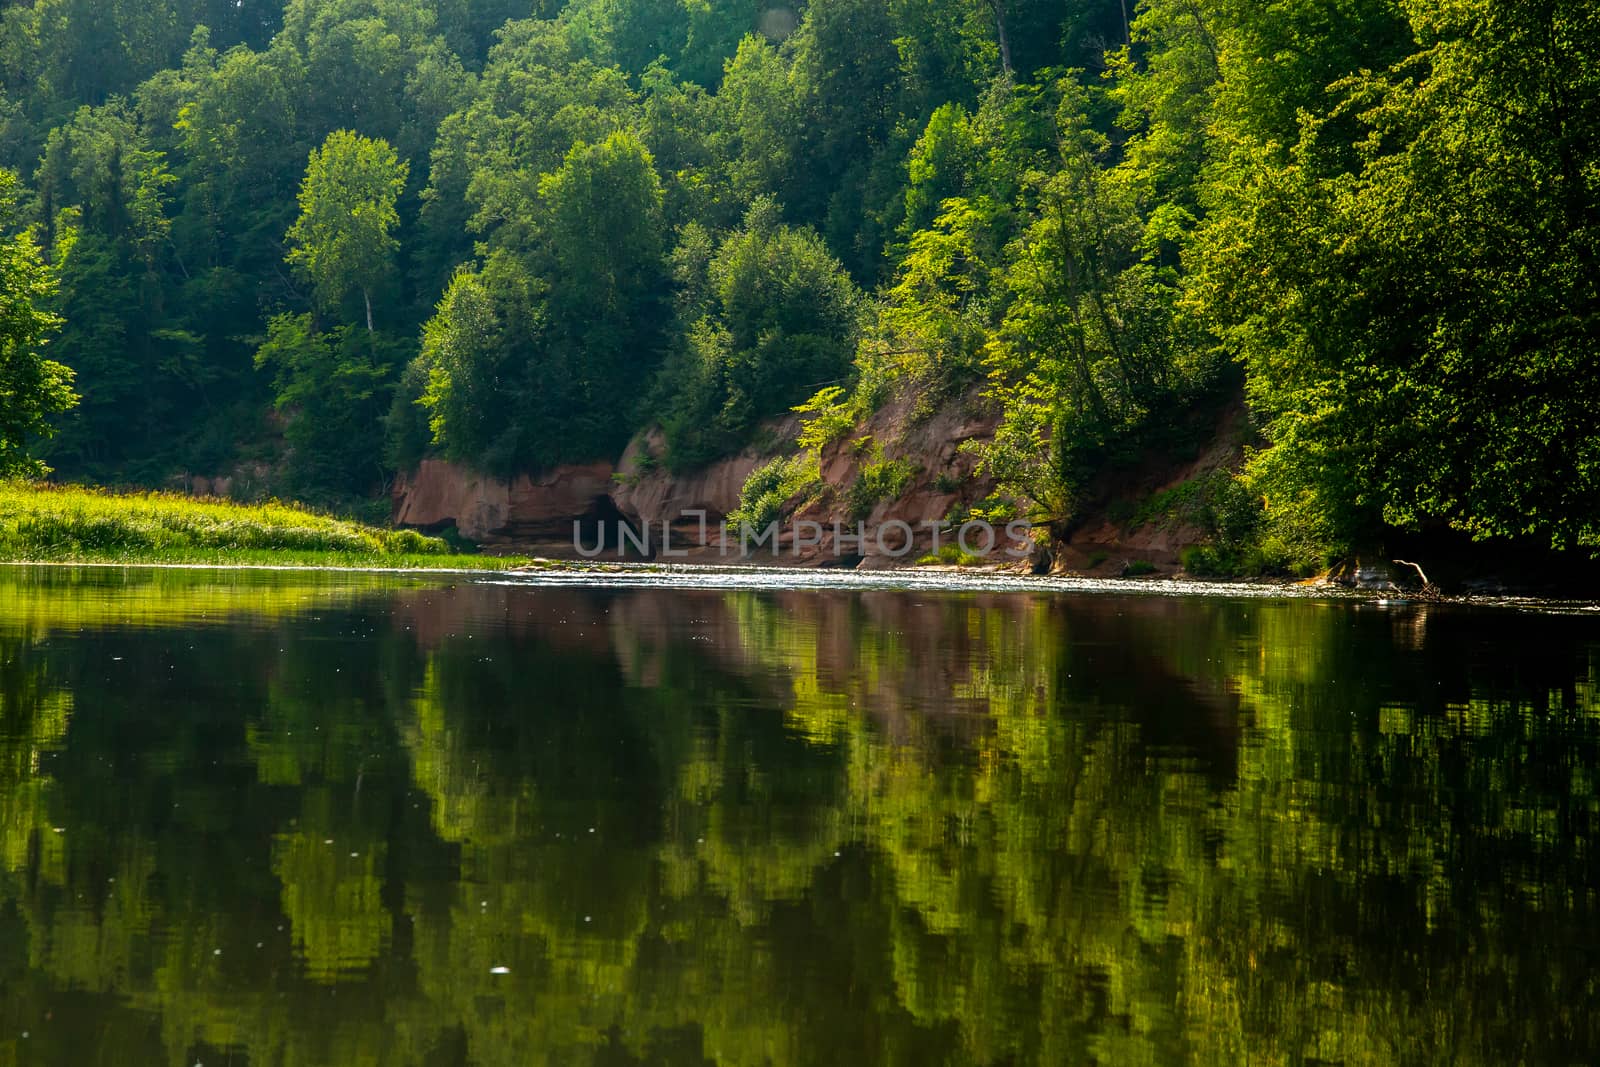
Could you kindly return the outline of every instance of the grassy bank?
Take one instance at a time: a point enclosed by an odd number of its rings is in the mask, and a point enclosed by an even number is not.
[[[247,505],[161,493],[121,494],[73,486],[58,487],[18,482],[0,482],[0,562],[48,562],[261,565],[501,570],[527,563],[526,559],[453,554],[445,541],[412,531],[379,529],[278,503]]]

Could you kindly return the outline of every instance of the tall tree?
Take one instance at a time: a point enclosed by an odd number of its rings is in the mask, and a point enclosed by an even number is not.
[[[342,130],[329,135],[321,149],[313,150],[299,196],[300,215],[286,236],[292,246],[287,259],[309,278],[320,304],[333,308],[354,288],[364,297],[367,331],[374,331],[372,291],[391,271],[398,242],[392,234],[399,220],[395,205],[405,186],[408,168],[387,142]]]
[[[30,442],[52,435],[52,417],[70,408],[76,399],[71,387],[74,375],[67,367],[44,357],[45,346],[62,321],[46,308],[55,295],[56,281],[52,270],[45,264],[31,235],[25,232],[0,242],[0,476],[21,475],[38,476],[46,472],[42,464],[28,455]],[[0,169],[0,225],[13,221],[18,184],[15,174]]]
[[[383,416],[389,406],[393,371],[405,358],[403,340],[344,324],[323,332],[315,329],[310,315],[281,315],[270,321],[267,338],[256,354],[257,367],[273,372],[277,407],[286,416],[285,439],[289,446],[286,482],[295,493],[315,497],[345,497],[369,493],[382,482]]]
[[[649,153],[634,135],[617,132],[598,144],[575,144],[560,167],[542,178],[527,250],[520,255],[503,248],[492,251],[482,269],[458,272],[423,335],[423,359],[429,382],[422,400],[429,409],[435,438],[454,456],[500,472],[616,454],[636,425],[635,405],[657,369],[665,348],[670,302],[663,252],[662,190]]]

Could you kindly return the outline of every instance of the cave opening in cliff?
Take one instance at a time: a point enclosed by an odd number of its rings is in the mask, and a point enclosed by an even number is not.
[[[574,521],[574,545],[592,546],[609,558],[630,557],[637,559],[654,559],[654,547],[648,537],[641,537],[638,525],[630,520],[609,495],[601,494],[594,497],[588,511]],[[641,542],[648,547],[649,555],[641,555],[635,546]],[[623,537],[625,528],[635,536]]]

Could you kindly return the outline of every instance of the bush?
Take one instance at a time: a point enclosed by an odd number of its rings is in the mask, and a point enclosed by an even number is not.
[[[1260,497],[1247,480],[1219,469],[1152,496],[1133,516],[1132,525],[1151,523],[1167,526],[1180,523],[1197,526],[1208,534],[1207,542],[1186,549],[1179,555],[1185,571],[1198,577],[1229,578],[1265,576],[1306,577],[1325,569],[1329,557],[1323,540],[1301,521],[1301,512],[1286,507],[1267,514]]]
[[[848,491],[847,497],[850,519],[858,522],[866,519],[879,502],[897,497],[903,493],[920,469],[908,460],[885,461],[880,458],[877,462],[867,463],[861,468],[861,472]]]
[[[1185,571],[1196,577],[1219,578],[1263,577],[1271,576],[1304,578],[1313,576],[1326,568],[1327,561],[1317,554],[1307,555],[1281,538],[1267,534],[1255,544],[1240,547],[1226,548],[1209,544],[1192,546],[1180,552],[1180,560]]]
[[[1195,545],[1182,549],[1179,554],[1180,563],[1184,571],[1197,577],[1223,577],[1231,574],[1221,553],[1214,545]]]
[[[986,558],[966,552],[957,544],[946,544],[941,546],[937,554],[929,554],[922,557],[917,561],[920,566],[939,565],[948,565],[960,567],[967,567],[983,565],[987,562]]]
[[[801,447],[818,453],[854,427],[858,418],[857,408],[843,387],[833,386],[822,390],[806,402],[793,408],[793,411],[805,417],[798,441]]]
[[[996,525],[1002,525],[1016,519],[1019,514],[1016,501],[1012,498],[992,495],[974,504],[969,513],[971,519],[990,523]]]
[[[821,418],[809,420],[820,440],[833,440],[843,421],[853,422],[852,399],[840,404],[843,388],[817,393],[817,383],[849,378],[864,306],[863,296],[814,232],[781,225],[776,201],[763,197],[749,210],[743,227],[710,249],[710,237],[700,230],[675,256],[684,297],[680,311],[683,344],[661,375],[652,405],[658,412],[668,444],[667,463],[675,470],[693,469],[745,446],[761,421],[784,413],[797,404]]]
[[[1244,481],[1225,469],[1216,469],[1152,495],[1124,518],[1132,528],[1148,525],[1169,528],[1175,525],[1189,525],[1201,528],[1218,543],[1231,546],[1244,544],[1253,538],[1261,521],[1262,511],[1260,500]]]
[[[794,456],[777,458],[752,472],[741,489],[739,506],[727,516],[731,526],[747,525],[758,531],[782,517],[784,505],[794,497],[809,493],[821,485],[817,457],[809,452]]]

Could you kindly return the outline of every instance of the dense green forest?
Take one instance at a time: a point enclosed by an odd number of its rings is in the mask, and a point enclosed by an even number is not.
[[[1217,509],[1222,547],[1256,543],[1284,562],[1410,529],[1445,528],[1560,547],[1600,545],[1600,12],[1579,0],[820,0],[790,6],[735,0],[31,0],[0,13],[0,161],[16,174],[0,190],[8,238],[0,258],[0,467],[21,468],[26,447],[64,477],[136,484],[253,462],[272,472],[262,490],[331,501],[371,495],[430,450],[495,473],[616,455],[639,428],[662,425],[673,469],[688,469],[747,444],[763,421],[811,398],[823,424],[845,426],[899,390],[946,402],[985,396],[1005,417],[981,461],[1045,520],[1070,517],[1087,477],[1222,395],[1246,396],[1260,444]]]

